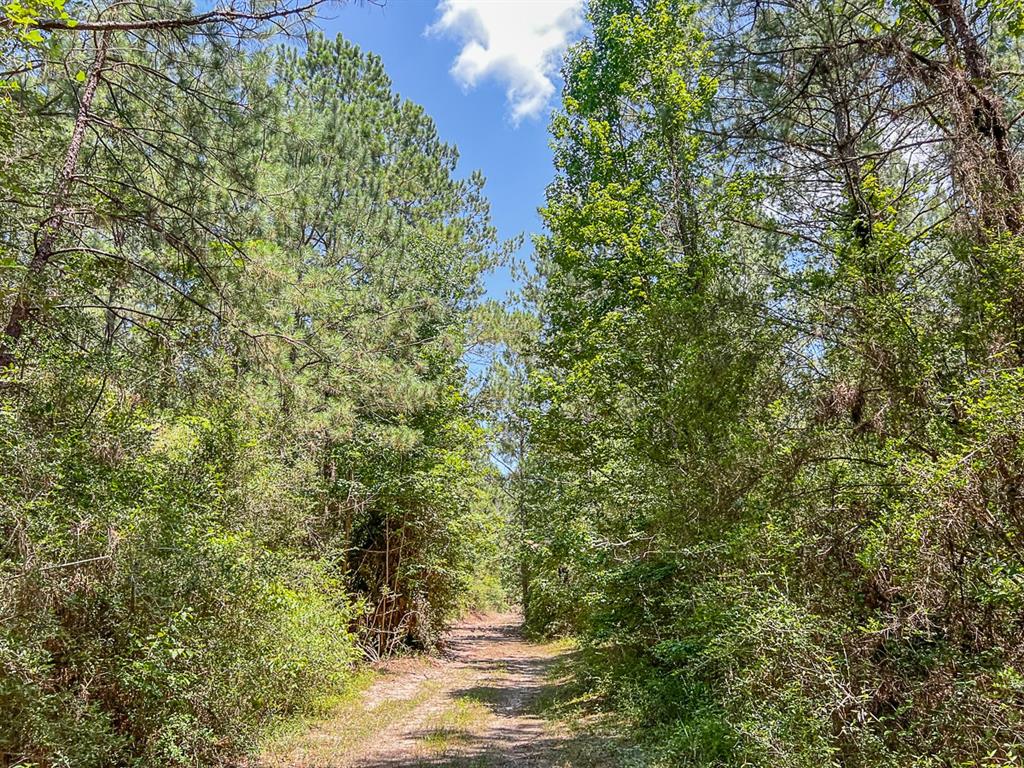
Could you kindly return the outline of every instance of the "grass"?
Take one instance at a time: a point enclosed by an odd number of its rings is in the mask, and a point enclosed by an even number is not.
[[[374,670],[363,670],[355,676],[345,690],[320,702],[316,713],[292,719],[267,736],[257,765],[263,768],[282,766],[301,765],[305,768],[315,768],[335,765],[342,759],[361,750],[380,734],[415,710],[437,692],[440,682],[428,680],[419,685],[411,695],[384,699],[374,706],[366,708],[363,694],[383,676]]]
[[[490,710],[484,703],[469,697],[460,697],[453,700],[450,705],[440,712],[428,719],[427,726],[428,732],[421,742],[427,751],[436,754],[446,753],[470,741],[473,734],[482,730],[492,715]]]
[[[567,735],[564,745],[563,765],[613,768],[663,768],[666,764],[656,756],[657,749],[644,742],[641,730],[620,713],[613,711],[601,692],[583,683],[584,671],[577,643],[568,639],[543,642],[543,646],[557,659],[547,671],[547,683],[532,702],[531,713],[563,729]]]
[[[425,661],[409,660],[409,667],[390,676],[367,669],[357,674],[343,691],[320,702],[316,714],[290,720],[267,741],[259,765],[263,768],[324,768],[348,764],[354,757],[372,755],[383,739],[402,734],[401,748],[410,765],[488,766],[501,756],[495,749],[493,729],[509,693],[508,666],[498,659],[484,674],[460,667],[448,667],[423,676]],[[635,739],[640,735],[621,715],[611,712],[594,690],[581,685],[580,657],[571,641],[537,642],[529,658],[550,660],[541,690],[535,687],[541,680],[533,681],[521,704],[528,708],[522,714],[535,716],[547,721],[539,741],[550,743],[551,765],[596,768],[652,768],[666,764],[652,758],[659,750],[642,747]]]

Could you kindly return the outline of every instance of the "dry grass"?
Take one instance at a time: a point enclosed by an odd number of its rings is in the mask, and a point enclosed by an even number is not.
[[[491,710],[482,702],[466,697],[462,697],[449,701],[445,708],[428,718],[426,725],[427,732],[420,740],[426,752],[436,754],[447,754],[467,744],[473,736],[485,730],[493,718]]]
[[[386,669],[366,675],[344,695],[330,703],[329,715],[295,722],[269,742],[258,765],[262,768],[368,768],[422,766],[445,768],[619,768],[645,765],[633,760],[612,723],[600,721],[580,701],[571,684],[571,643],[531,643],[522,638],[515,615],[470,616],[452,632],[444,658],[408,658],[388,665]]]
[[[368,702],[370,691],[384,678],[381,673],[369,670],[361,674],[353,686],[342,694],[319,707],[326,715],[293,720],[269,738],[256,765],[260,768],[338,768],[349,764],[352,757],[361,753],[383,732],[395,727],[435,695],[440,688],[439,681],[425,679],[406,695],[384,698],[374,702]]]

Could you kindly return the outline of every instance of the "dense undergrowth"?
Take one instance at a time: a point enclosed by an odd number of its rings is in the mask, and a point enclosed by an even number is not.
[[[652,737],[675,765],[772,767],[1013,766],[1024,760],[1024,525],[1020,494],[1024,467],[1021,350],[1022,255],[1020,9],[1015,5],[938,0],[908,3],[689,3],[676,0],[595,0],[588,5],[593,33],[568,55],[562,111],[553,120],[557,172],[544,213],[551,234],[538,241],[538,279],[531,290],[543,323],[538,344],[523,349],[521,373],[529,392],[508,425],[521,529],[527,618],[534,631],[574,634],[582,644],[586,679]]]
[[[120,4],[5,7],[23,26],[2,28],[4,50],[25,66],[3,90],[3,152],[0,239],[5,371],[0,387],[0,766],[213,766],[252,749],[269,724],[343,687],[355,664],[406,648],[426,648],[470,600],[501,601],[491,575],[501,517],[493,513],[495,481],[464,359],[479,302],[481,272],[501,257],[478,176],[455,177],[456,150],[440,141],[422,109],[394,96],[380,61],[344,41],[307,33],[302,45],[270,45],[260,16],[190,26],[187,7]],[[30,20],[51,18],[56,8],[81,25],[38,32]],[[290,24],[302,17],[284,8],[276,19]]]
[[[552,121],[556,167],[525,298],[534,315],[483,303],[480,276],[510,251],[495,239],[480,175],[456,173],[457,156],[420,108],[395,96],[379,60],[305,27],[316,8],[260,3],[196,17],[183,3],[68,3],[46,0],[2,6],[0,103],[0,766],[217,765],[250,751],[270,725],[345,687],[355,663],[433,644],[451,619],[469,606],[500,607],[513,574],[533,632],[576,636],[583,681],[646,732],[660,761],[681,766],[1006,768],[1024,761],[1024,321],[1021,8],[1009,0],[778,3],[591,0],[589,34],[567,56],[562,108]],[[497,342],[504,353],[479,382],[468,374],[468,352]],[[508,474],[502,479],[487,456],[492,441]]]

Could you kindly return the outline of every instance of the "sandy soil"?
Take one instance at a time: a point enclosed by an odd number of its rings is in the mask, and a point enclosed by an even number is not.
[[[512,614],[473,617],[456,626],[446,641],[442,657],[399,660],[384,667],[382,676],[353,704],[331,718],[277,746],[261,763],[267,768],[391,768],[410,766],[433,766],[451,768],[490,768],[518,766],[525,768],[592,768],[621,765],[597,739],[570,733],[563,724],[543,717],[544,703],[551,700],[556,684],[551,678],[552,666],[565,651],[557,645],[526,642],[520,631],[520,617]]]

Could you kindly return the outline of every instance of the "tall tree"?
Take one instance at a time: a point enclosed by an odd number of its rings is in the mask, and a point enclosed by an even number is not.
[[[183,15],[175,9],[117,4],[69,30],[57,23],[36,25],[53,36],[10,96],[19,124],[11,196],[3,200],[4,297],[21,330],[7,336],[0,428],[0,547],[0,760],[14,765],[190,765],[224,763],[252,749],[269,722],[342,685],[356,659],[432,642],[462,604],[477,553],[488,546],[485,521],[491,479],[463,357],[483,270],[500,256],[479,175],[456,177],[457,151],[442,142],[422,109],[394,96],[379,59],[313,33],[279,48],[254,43],[276,16]]]
[[[590,3],[593,36],[576,47],[567,66],[563,114],[555,119],[558,175],[549,192],[549,237],[541,249],[543,331],[537,357],[528,464],[537,480],[526,536],[535,560],[529,606],[535,625],[577,630],[599,662],[593,673],[631,710],[666,725],[679,754],[700,765],[870,765],[1012,764],[1021,742],[1018,687],[993,683],[1020,677],[1020,593],[1019,522],[1016,511],[1018,346],[1017,82],[994,62],[1019,50],[1017,17],[1010,7],[916,4],[815,3],[682,5],[611,1]]]

